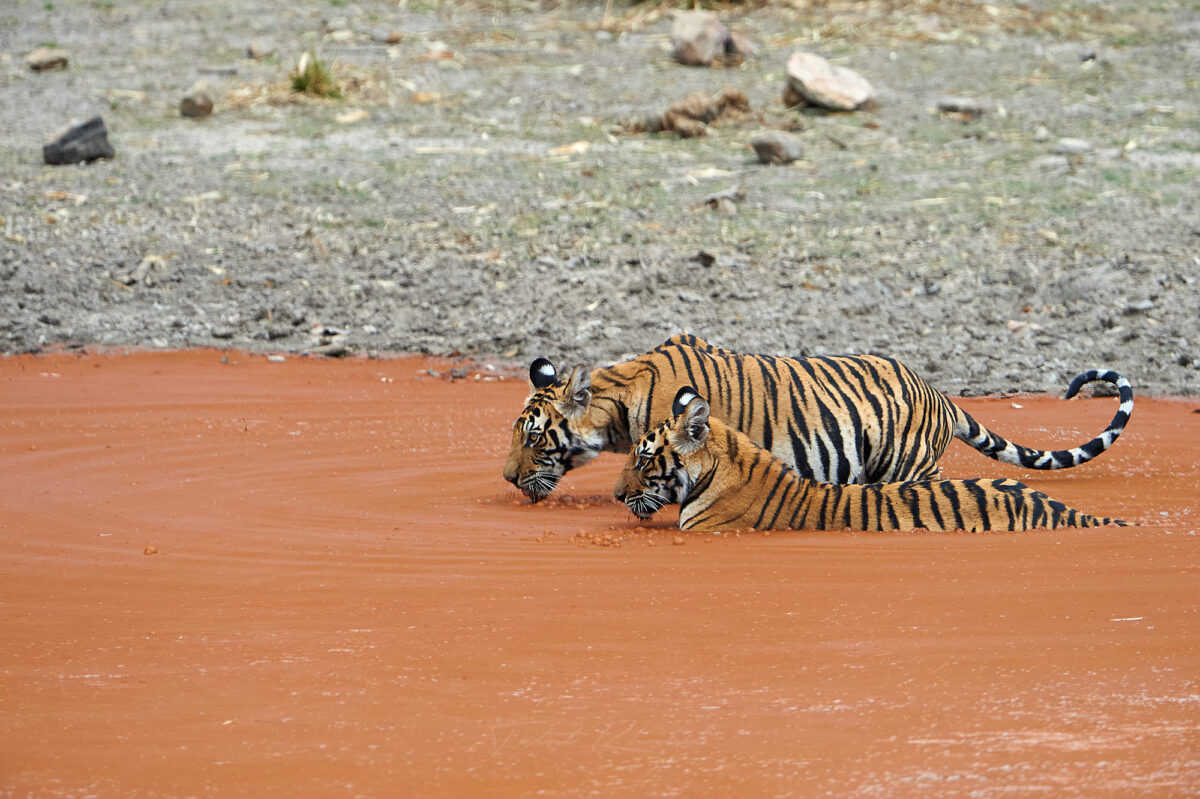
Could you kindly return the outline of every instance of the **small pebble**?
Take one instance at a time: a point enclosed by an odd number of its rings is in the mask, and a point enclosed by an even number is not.
[[[69,62],[69,57],[65,51],[55,48],[39,47],[25,56],[25,63],[29,69],[36,72],[44,72],[65,69]]]
[[[672,540],[672,544],[677,546],[682,545],[686,542],[683,537],[679,535],[675,535]]]
[[[157,547],[153,545],[147,545],[144,550],[144,555],[153,555],[158,553]]]
[[[265,58],[275,53],[275,47],[271,42],[265,39],[255,39],[247,45],[246,57],[257,60]]]
[[[780,131],[768,131],[754,135],[751,139],[751,144],[760,162],[766,164],[788,164],[801,158],[803,154],[802,144],[799,138],[791,134]]]
[[[180,112],[182,116],[194,118],[206,117],[212,115],[214,104],[213,91],[206,80],[201,79],[195,82],[189,89],[180,102]]]
[[[1092,149],[1091,143],[1083,139],[1073,138],[1061,138],[1052,146],[1051,151],[1056,154],[1067,155],[1072,155],[1090,152]]]
[[[986,105],[983,101],[974,98],[955,96],[947,96],[938,100],[937,105],[938,110],[944,113],[956,113],[971,116],[979,116],[985,113]]]

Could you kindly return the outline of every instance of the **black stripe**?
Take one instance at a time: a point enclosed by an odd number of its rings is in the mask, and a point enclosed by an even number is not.
[[[937,484],[942,494],[948,500],[949,508],[952,512],[955,525],[954,529],[964,529],[965,525],[961,511],[959,499],[956,484],[950,481],[939,481]]]
[[[725,355],[717,356],[709,355],[708,357],[713,358],[714,363],[714,367],[722,377],[722,387],[725,397],[725,406],[728,411],[732,409],[733,397],[733,381],[729,379],[728,375],[730,371],[730,359]]]
[[[702,388],[697,380],[692,368],[692,353],[685,350],[680,350],[680,356],[683,366],[688,378],[688,384],[699,391]],[[705,397],[707,400],[707,391],[705,391]]]
[[[874,405],[878,416],[882,419],[882,414],[871,393],[864,390],[857,397],[849,395],[848,390],[856,382],[851,378],[857,378],[860,385],[862,380],[860,369],[864,364],[863,360],[835,359],[827,359],[827,364],[841,379],[842,390],[839,395],[843,409],[849,420],[850,427],[848,431],[839,428],[838,435],[842,453],[846,453],[844,432],[853,436],[853,451],[859,455],[861,472],[859,478],[864,482],[872,482],[866,478],[867,467],[866,460],[863,456],[863,443],[864,427],[860,410],[860,403],[864,397]],[[842,481],[849,482],[852,478],[848,462],[845,470],[846,478]]]
[[[806,382],[791,365],[799,361],[788,361],[786,368],[791,377],[790,382],[791,390],[787,393],[791,411],[790,417],[786,425],[786,430],[791,444],[794,466],[802,478],[819,479],[808,462],[806,443],[809,439],[810,433],[807,417],[801,405],[805,398],[804,389]]]
[[[818,484],[808,480],[800,480],[798,479],[795,484],[798,494],[788,522],[789,529],[801,529],[801,525],[804,520],[800,518],[807,509],[810,504],[810,495],[816,489]]]
[[[822,427],[821,432],[817,439],[823,454],[824,475],[821,479],[842,484],[850,484],[850,464],[845,457],[844,441],[841,428],[829,407],[828,400],[818,401],[818,409]],[[823,356],[809,360],[824,367],[829,368],[830,358]],[[827,390],[831,397],[842,398],[834,389],[833,382],[826,376],[825,383],[829,384]],[[823,445],[823,439],[828,441],[829,449]]]
[[[869,488],[863,487],[859,489],[860,506],[859,513],[859,522],[862,529],[870,529],[868,516],[869,512]]]
[[[985,529],[991,526],[987,503],[987,495],[985,489],[980,486],[978,480],[963,480],[963,486],[969,496],[975,503],[978,509],[978,515]]]
[[[920,505],[920,498],[921,494],[919,488],[920,484],[904,483],[898,486],[897,499],[903,502],[906,508],[914,526],[928,529],[928,525],[923,518]]]
[[[761,527],[764,518],[770,506],[771,502],[779,488],[785,481],[788,475],[786,471],[780,469],[780,473],[763,501],[762,508],[758,517],[754,525],[755,529],[767,529]],[[777,507],[775,517],[779,516]]]
[[[762,447],[768,451],[773,451],[774,439],[773,420],[777,406],[777,390],[778,384],[772,364],[765,356],[754,355],[750,356],[759,368],[759,372],[762,377],[762,394],[761,399],[762,407],[757,420],[752,416],[752,425],[754,429],[751,437],[760,443]],[[761,422],[761,431],[757,425],[754,421]]]
[[[762,398],[763,408],[761,413],[763,426],[762,439],[768,438],[772,422],[773,412],[778,402],[778,383],[773,366],[773,359],[768,356],[753,356],[758,365],[762,380]]]
[[[831,459],[828,447],[823,437],[817,435],[816,440],[818,461],[822,472],[814,477],[821,482],[837,482],[831,479]]]
[[[657,393],[655,388],[658,381],[658,368],[653,366],[646,370],[649,374],[649,384],[646,392],[643,398],[643,403],[644,412],[642,420],[642,426],[638,436],[639,438],[651,429],[652,413],[652,405]]]
[[[880,395],[885,384],[875,366],[869,359],[860,358],[853,361],[854,369],[849,370],[856,379],[860,389],[859,400],[870,404],[880,424],[879,438],[877,450],[868,440],[865,425],[855,403],[854,412],[855,433],[863,468],[862,480],[866,483],[882,481],[887,474],[886,465],[889,443],[895,440],[893,432],[894,418],[886,411],[895,408],[895,401],[884,404]],[[872,471],[870,464],[873,455],[882,458],[880,470]],[[868,385],[868,375],[874,386]]]
[[[939,530],[946,530],[947,526],[939,507],[939,499],[936,493],[933,489],[933,484],[927,481],[920,484],[928,494],[930,501],[930,508]]]
[[[942,395],[909,370],[906,374],[901,373],[902,366],[898,362],[890,361],[896,377],[899,394],[897,400],[900,408],[904,409],[904,423],[901,429],[893,431],[889,440],[902,448],[896,455],[896,471],[892,473],[893,480],[896,475],[913,473],[916,469],[917,460],[928,445],[928,432],[926,428],[931,419],[931,415],[927,407],[925,415],[919,419],[915,409],[918,403],[914,397],[924,398],[926,406],[939,402],[948,403]],[[931,453],[927,453],[927,457],[937,458]],[[914,425],[918,426],[918,430],[914,431]]]
[[[828,506],[831,499],[835,501],[835,507],[842,488],[830,485],[822,484],[820,485],[814,484],[814,490],[818,489],[822,492],[822,497],[820,506],[815,517],[818,529],[834,529],[833,524],[833,519],[826,514],[829,513]]]
[[[746,408],[745,394],[747,387],[747,383],[741,358],[736,358],[732,361],[735,367],[737,382],[739,403],[738,404],[738,429],[746,430],[746,422],[745,418]]]
[[[885,497],[881,486],[878,490],[881,502],[881,507],[886,509],[888,521],[890,527],[884,528],[880,525],[882,529],[898,530],[901,526],[900,521],[895,511],[894,505],[895,503],[893,499],[889,497]]]

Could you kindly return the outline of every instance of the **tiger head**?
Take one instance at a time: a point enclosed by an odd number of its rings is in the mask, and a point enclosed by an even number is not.
[[[549,495],[565,472],[582,465],[596,457],[603,447],[602,437],[586,429],[585,413],[591,401],[590,373],[582,368],[574,368],[565,381],[561,380],[553,364],[545,358],[538,358],[532,364],[529,372],[532,391],[524,409],[514,424],[510,449],[502,477],[519,489],[534,503]]]
[[[648,431],[632,449],[614,490],[614,495],[641,519],[649,518],[665,505],[681,503],[694,485],[700,469],[699,459],[695,457],[708,439],[710,406],[691,386],[684,386],[677,392],[672,407],[673,417]]]

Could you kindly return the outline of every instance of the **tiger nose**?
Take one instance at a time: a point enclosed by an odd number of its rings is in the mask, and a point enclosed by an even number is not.
[[[511,466],[506,465],[503,471],[503,479],[511,484],[516,485],[518,480],[518,473],[516,468]]]
[[[624,503],[629,493],[623,476],[618,481],[614,487],[613,493],[615,498],[620,502]]]

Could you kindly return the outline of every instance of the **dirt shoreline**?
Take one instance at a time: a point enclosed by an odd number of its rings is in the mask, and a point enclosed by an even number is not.
[[[302,352],[321,346],[321,330],[343,331],[338,341],[356,352],[468,354],[524,364],[537,355],[590,365],[643,351],[682,329],[742,351],[793,354],[872,352],[899,357],[948,394],[1059,391],[1079,371],[1103,366],[1125,373],[1140,395],[1200,395],[1195,323],[1200,300],[1197,94],[1188,90],[1200,13],[1176,2],[1139,10],[1091,1],[1054,9],[996,3],[989,15],[950,3],[919,14],[878,2],[729,11],[729,26],[759,40],[763,52],[738,67],[718,70],[679,67],[664,50],[670,22],[642,7],[603,30],[599,3],[524,10],[454,4],[403,7],[381,0],[299,9],[221,0],[185,7],[18,0],[0,14],[0,215],[0,350],[12,354],[53,346],[225,347]],[[831,115],[784,110],[780,102],[783,63],[798,47],[809,47],[869,77],[880,92],[875,112]],[[728,85],[747,94],[753,113],[696,140],[625,134],[619,122],[662,110],[690,91],[717,92]],[[118,157],[83,167],[43,166],[40,144],[69,119],[103,114]],[[284,84],[299,52],[310,47],[334,63],[347,91],[343,101],[293,101]],[[759,129],[794,129],[805,143],[805,160],[789,168],[755,165],[748,138]],[[178,100],[199,76],[215,84],[216,113],[204,121],[180,117]],[[68,70],[34,74],[23,65],[23,54],[44,43],[69,51]],[[935,99],[950,94],[971,95],[987,109],[979,118],[938,113]],[[709,211],[702,198],[737,184],[747,196],[732,216]],[[1052,152],[1058,137],[1086,138],[1093,150],[1070,158]],[[278,54],[258,62],[243,57],[250,39],[269,37]]]

